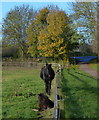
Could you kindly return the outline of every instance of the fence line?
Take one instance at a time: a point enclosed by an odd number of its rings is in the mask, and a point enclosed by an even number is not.
[[[21,62],[22,61],[18,62],[2,62],[2,66],[7,66],[20,67],[29,67],[42,66],[46,64],[46,63],[32,62],[23,62],[25,61]],[[56,66],[57,63],[52,63],[53,66]]]
[[[61,72],[61,65],[59,63],[58,68],[58,69],[56,73],[55,83],[54,96],[54,110],[52,118],[52,120],[60,120],[60,108],[59,107],[57,95],[58,95],[58,89],[57,91],[58,87],[59,76],[59,72]]]

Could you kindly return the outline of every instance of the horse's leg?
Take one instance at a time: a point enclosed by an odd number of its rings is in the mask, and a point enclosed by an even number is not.
[[[45,85],[46,93],[48,93],[48,82],[45,81]]]
[[[51,84],[49,80],[48,85],[48,94],[50,95]]]
[[[50,81],[45,81],[45,84],[46,92],[49,96],[50,94],[50,86],[51,88],[50,83],[51,85]]]
[[[50,83],[50,92],[51,90],[51,82],[53,81],[50,81],[49,85]]]
[[[49,81],[50,87],[51,90],[51,81]]]
[[[49,81],[45,81],[45,86],[46,92],[49,96],[50,94],[50,85]]]

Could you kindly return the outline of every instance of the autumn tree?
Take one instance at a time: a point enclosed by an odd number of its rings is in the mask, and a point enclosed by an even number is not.
[[[47,23],[46,19],[48,12],[49,14],[49,10],[46,8],[45,8],[41,10],[36,14],[36,19],[32,21],[32,22],[28,28],[27,29],[27,41],[28,39],[27,43],[29,47],[28,49],[28,53],[30,53],[32,57],[38,57],[41,55],[39,54],[40,52],[37,47],[38,45],[38,37],[40,30],[44,28],[45,25],[46,27]]]
[[[10,46],[17,46],[19,50],[20,56],[22,57],[26,57],[27,55],[27,49],[28,47],[26,43],[27,39],[27,35],[26,30],[29,25],[30,24],[33,19],[34,21],[35,16],[35,12],[32,7],[31,9],[29,6],[30,5],[23,5],[21,6],[17,6],[13,9],[10,10],[7,15],[5,19],[4,20],[2,29],[3,33],[3,45],[7,44],[5,45]]]
[[[39,53],[43,56],[49,57],[50,55],[50,57],[59,58],[63,59],[68,57],[68,55],[69,51],[73,49],[74,45],[74,44],[72,43],[77,42],[74,36],[75,33],[77,33],[73,31],[69,26],[70,23],[69,18],[64,11],[59,10],[57,11],[53,11],[48,14],[47,19],[47,24],[48,24],[45,28],[41,30],[39,35],[38,38],[38,49],[42,51]]]
[[[32,22],[34,23],[30,25],[28,31],[28,37],[29,47],[29,51],[33,57],[34,53],[35,55],[35,42],[38,42],[36,43],[37,47],[36,48],[39,52],[40,56],[50,57],[59,58],[63,59],[68,57],[68,52],[72,50],[74,47],[75,46],[74,43],[77,43],[77,32],[70,27],[70,25],[72,22],[69,17],[68,17],[64,11],[58,9],[54,10],[52,9],[44,8],[38,13],[36,19]],[[36,34],[36,38],[35,40],[35,36]],[[34,33],[36,32],[37,34]]]

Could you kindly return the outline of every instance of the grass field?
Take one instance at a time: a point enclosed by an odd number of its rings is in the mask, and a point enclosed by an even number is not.
[[[31,109],[38,109],[38,94],[43,92],[45,91],[44,88],[45,88],[43,80],[40,79],[39,75],[40,69],[26,68],[21,68],[15,67],[17,68],[11,67],[4,67],[3,70],[2,90],[3,94],[2,95],[2,117],[5,118],[35,118],[39,117],[36,112]]]
[[[68,71],[69,70],[63,69],[62,72],[62,90],[64,95],[65,107],[64,105],[65,113],[65,118],[80,118],[80,120],[83,118],[87,118],[85,119],[92,118],[96,118],[97,116],[97,80],[94,78],[86,74],[78,69],[72,69]]]
[[[95,64],[90,64],[90,67],[94,69],[99,70],[99,64],[97,64],[93,63]]]
[[[43,93],[45,92],[44,88],[45,88],[43,80],[40,79],[39,75],[40,69],[36,68],[23,68],[15,67],[17,68],[11,67],[4,67],[3,70],[2,93],[3,91],[2,98],[2,117],[5,118],[37,118],[41,116],[36,113],[39,113],[32,110],[33,109],[38,109],[38,94],[42,92]],[[65,105],[65,118],[95,118],[97,115],[97,83],[96,79],[86,74],[78,69],[71,68],[69,71],[67,69],[63,69],[62,72],[62,89],[64,97]],[[53,109],[49,110],[47,110],[43,112],[43,118],[52,117],[52,111]],[[51,93],[51,99],[53,99],[54,83],[53,81],[53,83]]]

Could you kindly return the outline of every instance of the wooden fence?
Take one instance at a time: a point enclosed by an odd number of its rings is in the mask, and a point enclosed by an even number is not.
[[[59,84],[60,79],[59,81],[61,73],[61,66],[59,63],[58,68],[56,72],[56,77],[55,81],[56,79],[55,83],[54,94],[54,109],[52,117],[52,120],[60,120],[61,118],[61,112],[60,108],[58,94],[59,94],[58,91],[60,90],[57,90],[61,88]]]

